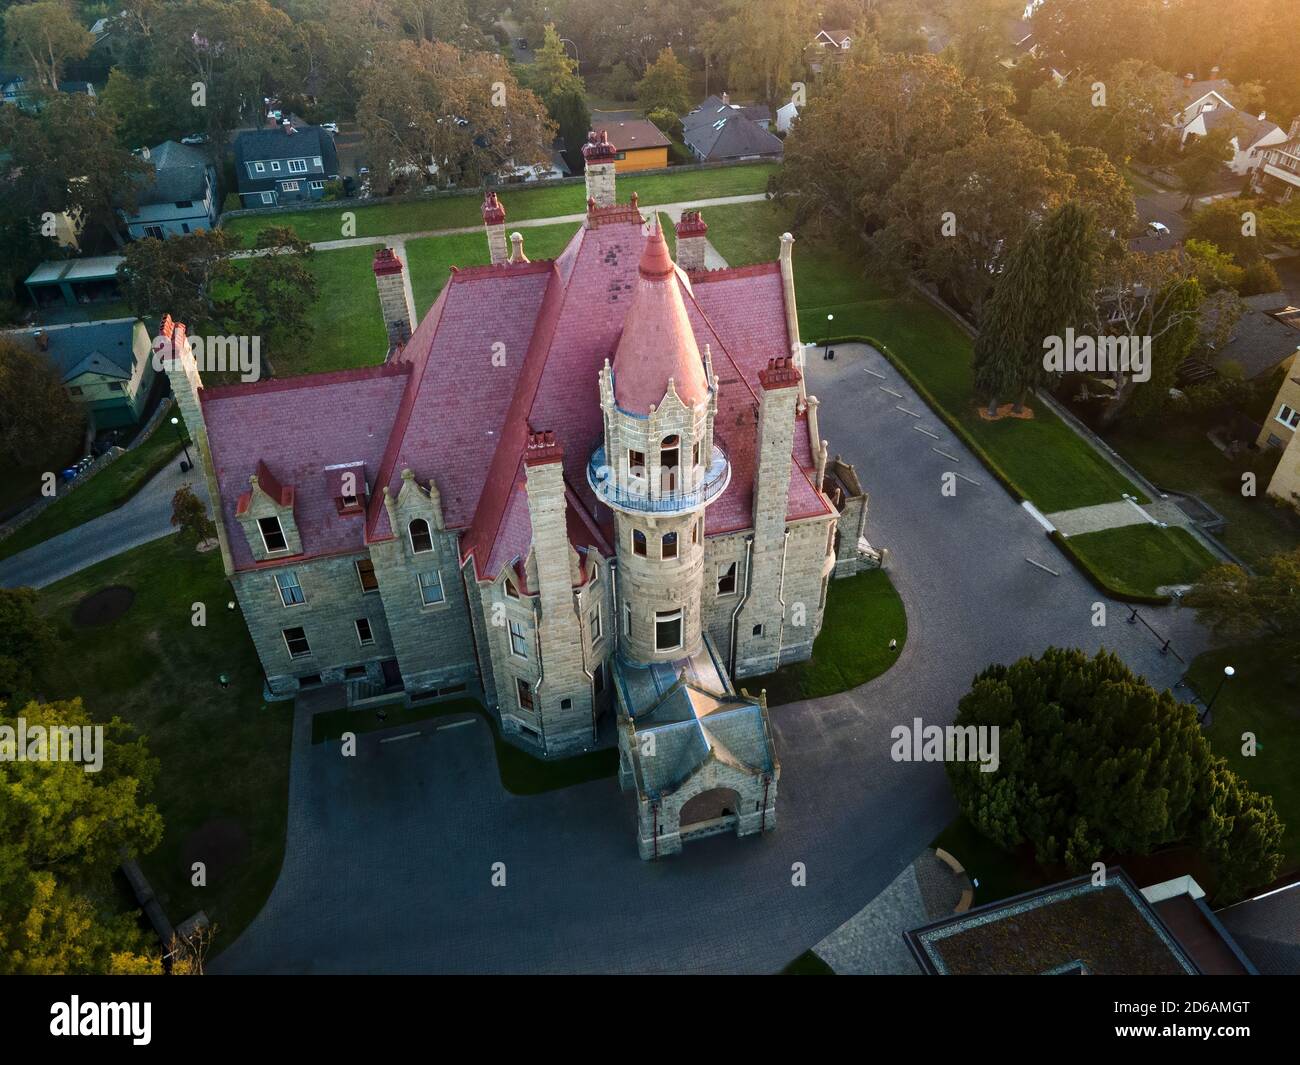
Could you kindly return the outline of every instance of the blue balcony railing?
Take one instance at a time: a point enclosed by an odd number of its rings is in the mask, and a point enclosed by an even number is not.
[[[648,477],[626,477],[607,463],[604,447],[598,448],[591,457],[587,470],[589,484],[599,499],[612,508],[628,512],[651,513],[679,513],[699,508],[717,498],[726,488],[730,480],[730,464],[721,448],[713,446],[710,465],[698,483],[690,484],[691,468],[675,470],[674,479],[662,484],[652,484]]]

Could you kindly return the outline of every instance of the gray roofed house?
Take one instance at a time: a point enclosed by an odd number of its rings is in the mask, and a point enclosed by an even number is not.
[[[1215,915],[1262,975],[1300,975],[1300,880],[1283,888],[1220,910]]]
[[[72,398],[86,407],[98,430],[136,424],[140,419],[154,379],[151,354],[152,340],[143,320],[125,321],[120,320],[21,331],[8,334],[19,346],[50,359]]]
[[[1213,359],[1216,366],[1231,362],[1241,366],[1247,378],[1256,378],[1270,373],[1284,360],[1300,349],[1300,329],[1264,311],[1251,308],[1245,311],[1234,327],[1230,339]]]
[[[235,140],[234,149],[239,194],[244,207],[248,208],[314,201],[323,198],[326,182],[339,178],[339,163],[333,135],[317,126],[298,125],[290,121],[286,125],[240,132]]]
[[[711,96],[698,107],[683,118],[684,142],[698,160],[708,162],[753,158],[780,158],[783,153],[783,142],[768,130],[771,119],[770,109],[763,105],[741,105],[731,103],[725,92],[720,96]]]
[[[137,194],[136,211],[122,214],[132,239],[150,237],[162,239],[169,235],[179,235],[212,228],[219,212],[216,169],[201,151],[171,140],[145,151],[142,156],[155,167],[153,179]]]
[[[776,784],[780,771],[768,722],[765,701],[737,693],[707,636],[699,653],[677,661],[642,665],[617,659],[614,673],[619,709],[620,787],[636,792],[638,800],[638,846],[642,858],[656,858],[679,851],[684,842],[732,830],[742,836],[775,828]]]

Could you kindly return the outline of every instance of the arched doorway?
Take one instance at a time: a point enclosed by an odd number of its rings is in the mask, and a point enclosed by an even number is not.
[[[697,794],[682,805],[679,814],[679,829],[683,840],[710,835],[735,829],[739,822],[740,798],[738,791],[730,788],[718,787]]]

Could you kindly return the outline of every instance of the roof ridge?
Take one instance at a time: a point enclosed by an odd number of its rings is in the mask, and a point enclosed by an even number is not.
[[[379,379],[409,371],[409,366],[392,361],[376,365],[278,378],[273,377],[251,382],[241,382],[205,387],[199,393],[202,402],[245,395],[268,393],[372,379]]]

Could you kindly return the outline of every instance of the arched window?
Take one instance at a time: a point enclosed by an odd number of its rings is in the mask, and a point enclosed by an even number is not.
[[[430,526],[426,519],[417,518],[409,522],[408,532],[413,553],[421,553],[431,551],[433,547]]]
[[[661,479],[663,490],[668,491],[674,491],[677,483],[677,470],[680,459],[680,438],[675,434],[664,437],[661,443],[660,454]]]
[[[633,551],[635,555],[642,556],[646,556],[647,552],[647,543],[645,533],[639,530],[633,530]]]
[[[664,534],[661,543],[661,557],[664,559],[672,559],[677,557],[678,551],[677,533],[673,532]]]

